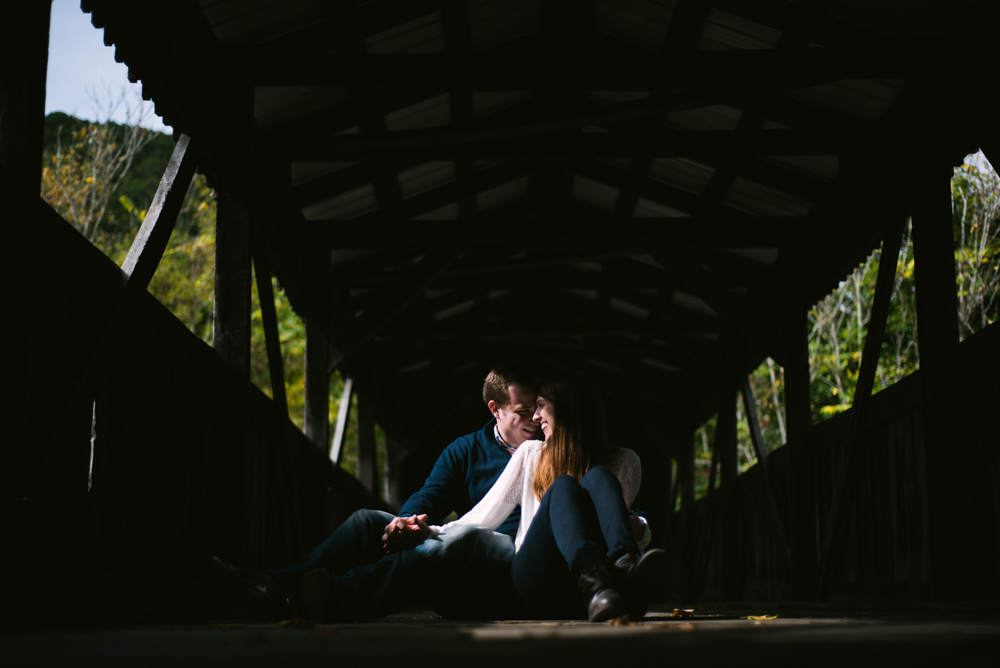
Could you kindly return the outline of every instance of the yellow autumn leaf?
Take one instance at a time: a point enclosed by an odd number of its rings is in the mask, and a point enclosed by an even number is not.
[[[776,619],[779,615],[751,615],[746,617],[746,619],[751,620],[771,620]]]

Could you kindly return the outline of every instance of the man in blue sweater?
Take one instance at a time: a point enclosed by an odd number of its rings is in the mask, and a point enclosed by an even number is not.
[[[420,600],[448,617],[481,618],[503,616],[510,593],[505,575],[513,556],[513,539],[519,523],[519,510],[515,510],[496,532],[469,526],[424,541],[426,523],[441,524],[452,511],[461,517],[487,494],[520,444],[541,435],[534,419],[537,383],[531,370],[513,362],[496,366],[484,381],[483,398],[494,418],[481,430],[457,439],[444,449],[423,487],[405,502],[397,517],[379,510],[359,510],[299,563],[289,567],[264,571],[248,571],[213,557],[212,561],[246,594],[259,613],[266,616],[297,614],[309,617],[322,616],[347,621],[379,618]]]

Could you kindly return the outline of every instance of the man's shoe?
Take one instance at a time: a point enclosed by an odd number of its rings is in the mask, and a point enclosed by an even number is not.
[[[298,594],[291,601],[300,616],[306,618],[318,618],[322,616],[329,600],[332,584],[332,578],[327,570],[320,568],[307,572],[300,581]]]
[[[621,556],[615,563],[615,567],[625,585],[625,589],[629,603],[629,616],[633,619],[639,619],[644,616],[651,601],[659,599],[665,593],[669,575],[668,570],[669,566],[667,553],[659,548],[646,551],[640,559],[637,554],[631,553]]]
[[[210,557],[209,560],[216,572],[222,575],[229,589],[240,596],[242,602],[254,612],[259,618],[266,619],[283,618],[288,616],[288,604],[289,594],[280,583],[266,572],[244,569],[216,557]]]
[[[581,566],[577,573],[577,583],[587,609],[589,622],[602,622],[627,615],[628,611],[625,598],[615,589],[611,574],[605,564],[596,560],[587,562]]]

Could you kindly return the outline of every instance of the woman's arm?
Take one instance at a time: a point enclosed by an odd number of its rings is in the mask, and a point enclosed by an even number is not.
[[[501,475],[486,495],[464,516],[443,526],[430,526],[432,533],[438,534],[453,526],[472,525],[494,530],[498,528],[520,502],[520,494],[523,481],[523,467],[529,450],[533,447],[537,447],[537,442],[529,442],[524,443],[517,449]]]
[[[625,504],[630,508],[634,502],[641,484],[641,465],[638,455],[633,451],[627,448],[620,448],[607,459],[605,465],[608,469],[619,481],[622,487]]]

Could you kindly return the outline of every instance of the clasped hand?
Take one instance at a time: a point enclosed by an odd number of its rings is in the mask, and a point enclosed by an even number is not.
[[[427,514],[422,514],[409,517],[396,517],[385,528],[385,532],[382,538],[382,545],[386,553],[393,553],[417,545],[429,536],[431,531],[426,522]]]

